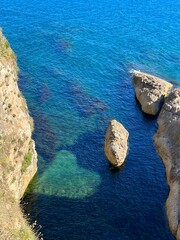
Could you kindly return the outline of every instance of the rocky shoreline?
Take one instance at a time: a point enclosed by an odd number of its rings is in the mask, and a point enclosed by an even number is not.
[[[166,170],[166,174],[167,180],[170,190],[168,198],[166,204],[166,211],[170,228],[173,234],[177,240],[180,240],[180,88],[175,89],[171,91],[173,85],[167,81],[163,80],[151,75],[137,71],[134,71],[133,81],[137,98],[144,112],[149,114],[156,115],[160,111],[158,118],[158,129],[154,136],[154,142],[157,152],[161,158],[165,166]]]
[[[180,89],[175,89],[166,97],[165,102],[158,118],[158,130],[154,137],[155,145],[156,149],[164,164],[166,168],[166,174],[167,180],[170,190],[168,198],[166,204],[167,215],[169,223],[170,228],[172,232],[176,237],[177,240],[180,240],[180,179]]]

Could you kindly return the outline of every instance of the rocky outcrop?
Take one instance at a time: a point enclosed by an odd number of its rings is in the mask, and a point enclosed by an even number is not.
[[[110,121],[108,129],[106,133],[105,139],[105,143],[104,148],[105,154],[111,165],[115,167],[120,167],[124,162],[127,154],[128,146],[127,140],[129,135],[127,130],[123,127],[123,125],[115,120],[111,120],[113,121]]]
[[[19,90],[17,82],[17,75],[18,69],[15,56],[7,41],[0,30],[0,187],[1,191],[0,198],[0,218],[4,220],[0,224],[0,239],[36,239],[23,217],[18,203],[33,176],[37,170],[37,156],[34,142],[31,138],[33,122],[29,115],[27,106],[24,98]],[[28,238],[22,237],[29,233]]]
[[[136,96],[141,106],[143,112],[148,113],[146,114],[156,115],[159,111],[164,101],[164,98],[172,87],[173,85],[170,83],[159,78],[146,73],[141,72],[137,71],[134,71],[133,76],[133,82],[135,90]]]
[[[180,89],[175,89],[165,98],[165,102],[158,118],[158,130],[154,137],[155,145],[156,149],[164,164],[166,168],[166,174],[168,183],[170,188],[170,192],[166,203],[166,207],[169,224],[173,234],[175,235],[178,240],[180,240]]]

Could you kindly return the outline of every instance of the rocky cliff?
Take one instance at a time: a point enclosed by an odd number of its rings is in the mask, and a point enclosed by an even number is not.
[[[180,88],[172,90],[173,86],[172,84],[166,81],[149,74],[137,71],[133,71],[133,82],[137,98],[141,106],[142,110],[146,113],[150,114],[155,115],[160,111],[158,119],[158,130],[154,137],[154,141],[156,149],[164,164],[166,168],[166,172],[167,180],[170,190],[168,198],[166,202],[166,210],[170,228],[172,232],[176,237],[177,240],[180,240],[180,173]]]
[[[156,149],[157,149],[158,153],[162,159],[164,164],[166,168],[166,174],[168,183],[170,188],[170,192],[166,203],[166,207],[169,224],[173,234],[175,235],[177,240],[180,240],[180,89],[175,89],[166,97],[165,102],[158,118],[158,130],[154,137]]]
[[[33,121],[29,115],[27,106],[24,98],[19,90],[17,82],[17,75],[18,69],[15,56],[7,41],[0,30],[0,190],[0,239],[36,239],[30,227],[28,226],[19,206],[19,200],[22,196],[30,181],[36,172],[37,170],[37,155],[35,149],[34,141],[31,139],[31,135],[33,127]]]

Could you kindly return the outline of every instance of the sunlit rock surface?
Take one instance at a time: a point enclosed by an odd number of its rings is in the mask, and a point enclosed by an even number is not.
[[[136,96],[140,104],[143,111],[144,112],[148,114],[155,115],[158,113],[164,101],[164,98],[172,87],[173,86],[171,83],[149,74],[137,71],[133,71],[133,82],[135,90]]]
[[[128,148],[128,144],[127,142],[129,134],[127,130],[125,129],[123,125],[115,120],[111,120],[113,121],[110,121],[108,129],[106,133],[105,140],[104,150],[107,158],[109,160],[110,164],[114,166],[115,167],[119,167],[124,163],[127,153]]]
[[[17,77],[18,69],[15,56],[8,42],[3,35],[0,29],[0,190],[0,239],[4,239],[8,240],[15,239],[35,239],[35,236],[27,223],[19,206],[19,200],[23,195],[29,183],[37,171],[37,155],[34,142],[31,137],[33,128],[33,121],[29,114],[26,102],[18,87],[18,75]]]
[[[154,137],[155,143],[156,148],[158,153],[162,159],[164,164],[165,163],[167,180],[170,187],[170,192],[166,204],[167,214],[169,222],[170,227],[173,233],[177,238],[179,240],[180,238],[180,205],[180,88],[172,91],[166,98],[158,119],[158,130]]]

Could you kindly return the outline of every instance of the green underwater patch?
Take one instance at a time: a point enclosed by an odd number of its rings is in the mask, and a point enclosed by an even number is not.
[[[77,162],[76,158],[71,152],[63,150],[58,153],[52,163],[39,179],[36,187],[35,191],[39,193],[51,196],[67,197],[73,199],[79,199],[91,196],[96,192],[97,188],[100,184],[101,180],[98,174],[85,169],[79,166]]]

